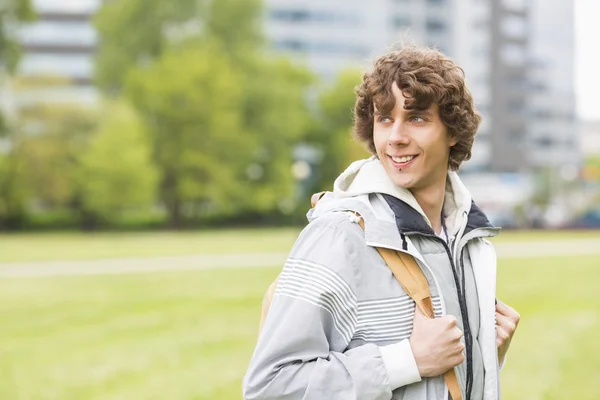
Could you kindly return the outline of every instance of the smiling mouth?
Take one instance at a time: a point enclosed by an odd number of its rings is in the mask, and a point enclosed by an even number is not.
[[[404,168],[406,167],[413,161],[418,157],[418,155],[406,156],[399,157],[391,156],[388,155],[389,159],[391,160],[394,167],[397,168]]]

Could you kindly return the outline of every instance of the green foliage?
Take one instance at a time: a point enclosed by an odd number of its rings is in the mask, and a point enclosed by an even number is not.
[[[172,225],[180,225],[185,213],[192,215],[203,210],[225,211],[231,208],[246,195],[237,181],[243,173],[255,147],[254,138],[243,133],[241,109],[243,99],[241,81],[233,68],[214,45],[196,49],[177,50],[167,53],[149,68],[132,71],[128,78],[127,93],[144,117],[147,124],[156,162],[161,170],[163,180],[161,191],[163,200],[171,216]]]
[[[21,225],[25,217],[25,212],[27,196],[26,186],[23,184],[25,176],[25,169],[22,160],[12,151],[4,154],[0,154],[0,228],[16,228]]]
[[[122,0],[118,1],[105,2],[95,17],[95,25],[101,39],[96,62],[96,78],[100,87],[110,92],[117,92],[122,88],[124,78],[130,69],[150,63],[164,52],[169,46],[167,36],[170,31],[193,24],[202,2],[195,0],[179,0],[175,1],[153,0]]]
[[[319,178],[316,184],[315,191],[330,190],[335,179],[354,160],[365,158],[369,155],[360,144],[352,139],[352,127],[353,109],[355,101],[354,87],[361,82],[361,76],[358,71],[348,70],[341,73],[333,84],[320,93],[318,100],[319,108],[319,114],[308,141],[322,152],[322,159],[318,167],[319,173]]]
[[[16,129],[18,133],[18,138],[15,142],[16,151],[24,164],[27,178],[22,182],[27,188],[32,200],[41,207],[48,209],[71,208],[75,210],[79,209],[79,194],[74,175],[77,171],[79,154],[86,149],[91,133],[96,129],[97,119],[95,114],[89,110],[69,105],[59,106],[45,106],[41,105],[30,109],[22,110],[21,117]]]
[[[201,23],[205,28],[204,33],[205,37],[209,37],[219,41],[221,47],[236,61],[242,61],[250,55],[255,53],[260,50],[265,41],[262,32],[262,0],[205,0],[207,3],[205,14],[201,16]]]
[[[98,130],[92,137],[88,148],[79,155],[77,174],[76,179],[80,192],[82,208],[93,215],[105,221],[117,222],[124,212],[134,210],[138,212],[148,210],[153,204],[156,198],[156,188],[158,180],[158,171],[152,163],[150,146],[144,134],[142,125],[135,113],[124,104],[115,104],[105,107],[102,114],[107,116],[101,122]]]
[[[244,126],[250,136],[255,138],[257,145],[251,161],[254,168],[259,168],[263,173],[254,179],[246,179],[247,189],[253,195],[245,200],[252,202],[245,206],[255,211],[266,212],[280,206],[281,201],[292,197],[296,183],[291,174],[294,146],[304,139],[311,120],[305,96],[307,89],[314,80],[313,76],[304,69],[293,65],[284,59],[255,60],[245,72],[245,77],[243,110]]]
[[[0,69],[5,68],[9,73],[13,73],[18,63],[20,54],[20,47],[15,36],[16,32],[13,28],[16,23],[33,20],[35,16],[30,0],[3,0],[0,6]]]
[[[95,24],[102,40],[97,55],[96,82],[106,91],[113,94],[118,93],[125,85],[125,78],[130,70],[150,64],[167,52],[180,46],[185,46],[191,41],[205,42],[209,39],[218,41],[220,46],[231,56],[240,57],[241,54],[253,54],[264,41],[260,29],[261,2],[257,0],[120,0],[105,3],[95,18]]]
[[[227,217],[243,214],[254,215],[276,212],[281,201],[292,196],[295,184],[291,176],[292,150],[305,134],[310,119],[305,99],[306,90],[314,78],[304,69],[294,66],[289,61],[274,58],[263,50],[264,38],[261,31],[261,2],[257,0],[213,0],[197,1],[179,0],[169,3],[153,1],[123,0],[104,5],[96,20],[101,37],[101,44],[97,60],[98,83],[109,93],[123,91],[143,117],[153,152],[153,158],[161,173],[160,199],[169,211],[170,226],[180,226],[188,219]]]

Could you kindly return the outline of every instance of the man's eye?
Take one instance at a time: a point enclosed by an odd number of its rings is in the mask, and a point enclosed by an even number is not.
[[[387,116],[379,116],[378,118],[378,122],[383,123],[387,123],[391,122],[391,118]]]
[[[421,122],[425,122],[425,119],[421,117],[417,116],[414,116],[413,118],[412,116],[410,120],[414,122],[420,123]]]

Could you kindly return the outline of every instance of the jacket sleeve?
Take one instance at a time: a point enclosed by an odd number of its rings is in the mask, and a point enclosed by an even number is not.
[[[356,252],[365,247],[361,228],[356,224],[320,224],[318,220],[309,225],[300,236],[293,248],[280,276],[277,289],[243,384],[244,399],[249,400],[259,399],[296,400],[338,399],[351,400],[375,400],[392,399],[392,387],[380,348],[373,344],[367,344],[348,350],[348,345],[355,331],[357,320],[357,300],[353,278],[353,262]]]

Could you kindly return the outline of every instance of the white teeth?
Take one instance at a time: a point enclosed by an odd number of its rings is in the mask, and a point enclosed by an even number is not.
[[[402,157],[392,157],[392,158],[394,162],[403,163],[407,162],[412,160],[415,156],[406,156]]]

